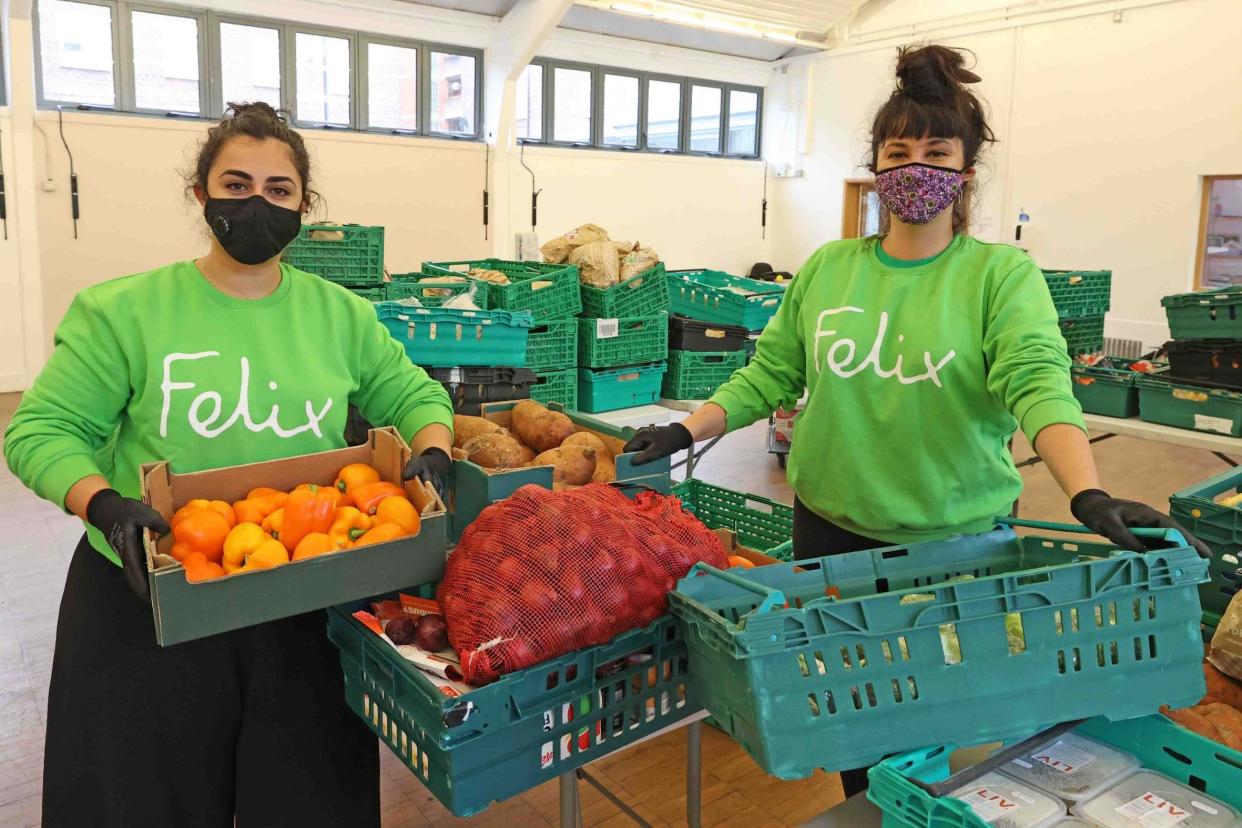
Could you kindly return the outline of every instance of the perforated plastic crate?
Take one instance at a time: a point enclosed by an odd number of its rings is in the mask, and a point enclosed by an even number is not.
[[[378,319],[403,346],[407,355],[416,365],[436,367],[523,365],[526,359],[527,333],[533,322],[529,314],[504,311],[471,311],[410,307],[391,302],[375,304]]]
[[[711,529],[728,529],[733,531],[742,545],[783,561],[793,560],[791,551],[787,546],[781,555],[772,552],[792,541],[793,507],[753,494],[734,491],[691,478],[673,486],[672,493],[682,501],[683,507]]]
[[[1059,323],[1060,329],[1070,355],[1094,354],[1102,352],[1104,343],[1104,314],[1093,316],[1061,319]]]
[[[1111,271],[1044,270],[1043,274],[1059,316],[1063,318],[1078,318],[1106,314],[1111,308]]]
[[[662,377],[666,369],[665,361],[643,365],[635,365],[621,368],[596,370],[584,368],[578,369],[578,408],[584,412],[598,413],[654,403],[659,399]]]
[[[577,265],[511,261],[498,259],[481,259],[447,262],[425,262],[422,266],[423,273],[430,276],[463,275],[476,269],[500,271],[510,279],[510,285],[501,285],[485,282],[489,295],[489,308],[530,312],[537,320],[549,320],[576,316],[582,310]]]
[[[668,311],[669,303],[666,269],[663,263],[658,263],[653,268],[605,289],[584,284],[580,285],[583,315],[598,318],[607,318],[645,316]]]
[[[442,277],[428,277],[416,273],[412,274],[394,274],[384,286],[387,301],[399,301],[405,299],[416,299],[422,307],[439,307],[456,296],[473,292],[472,300],[479,309],[484,310],[489,309],[489,295],[485,286],[473,281],[452,282],[444,281]]]
[[[529,399],[531,387],[538,378],[534,372],[522,367],[498,367],[468,366],[448,368],[427,368],[428,375],[440,382],[448,393],[455,412],[464,415],[478,416],[484,404]]]
[[[384,269],[384,228],[358,225],[303,224],[296,239],[283,251],[282,260],[294,267],[340,284],[361,287],[382,285]]]
[[[669,350],[668,370],[664,377],[661,392],[665,398],[677,400],[706,400],[732,376],[733,372],[745,365],[747,356],[744,351],[714,353],[706,352]]]
[[[1238,391],[1178,380],[1170,376],[1167,370],[1159,370],[1136,378],[1135,382],[1139,392],[1140,418],[1145,421],[1182,428],[1238,437],[1242,436],[1242,391]]]
[[[571,318],[536,322],[529,332],[527,350],[527,367],[538,372],[545,372],[569,368],[576,365],[578,348],[578,320]]]
[[[1242,339],[1242,286],[1232,286],[1227,288],[1171,295],[1162,298],[1161,303],[1165,310],[1172,338],[1176,340],[1191,339]]]
[[[833,556],[742,571],[723,572],[697,564],[670,595],[670,608],[684,625],[693,670],[713,718],[769,773],[782,778],[805,778],[817,768],[836,770],[867,766],[892,753],[953,740],[973,744],[1023,737],[1057,722],[1098,715],[1125,718],[1153,713],[1164,702],[1176,707],[1196,703],[1204,693],[1198,585],[1207,579],[1207,564],[1175,532],[1165,535],[1172,547],[1137,555],[1105,545],[1017,535],[1009,528],[977,535]]]
[[[372,302],[380,302],[385,300],[386,294],[383,285],[376,287],[346,287],[350,292]]]
[[[1203,381],[1242,390],[1242,341],[1228,340],[1175,340],[1165,343],[1164,348],[1169,364],[1169,373],[1181,379]]]
[[[597,368],[608,368],[654,362],[666,359],[668,352],[668,328],[667,315],[662,312],[649,316],[606,319],[582,318],[578,320],[578,363],[580,367]]]
[[[730,325],[740,325],[750,331],[761,330],[776,312],[784,295],[785,284],[755,280],[711,270],[682,270],[668,272],[671,312],[696,319]]]
[[[1242,564],[1242,509],[1217,502],[1216,498],[1242,490],[1242,469],[1234,468],[1176,492],[1170,498],[1171,516],[1197,538],[1207,544],[1214,554],[1209,566],[1210,582],[1201,585],[1200,595],[1204,612],[1212,616],[1210,623],[1214,626],[1234,595],[1242,585],[1239,569]]]
[[[1113,357],[1107,357],[1098,363],[1088,366],[1075,363],[1071,369],[1073,392],[1085,412],[1095,414],[1120,418],[1129,418],[1139,414],[1138,391],[1135,381],[1140,372],[1133,371],[1130,367],[1135,360]]]
[[[538,401],[545,404],[555,402],[570,410],[577,409],[578,380],[577,369],[572,367],[566,369],[544,372],[537,372],[535,381],[530,388],[530,399]]]

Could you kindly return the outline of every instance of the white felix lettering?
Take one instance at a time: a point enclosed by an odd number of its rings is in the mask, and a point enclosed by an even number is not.
[[[938,360],[934,360],[931,352],[923,352],[923,361],[926,369],[924,373],[911,376],[902,373],[904,355],[898,354],[891,368],[885,368],[881,363],[881,353],[888,333],[889,316],[886,310],[880,313],[875,338],[865,357],[855,367],[850,365],[858,351],[857,342],[847,338],[839,338],[829,346],[821,363],[820,354],[820,340],[837,336],[839,332],[831,328],[825,328],[824,321],[839,313],[866,313],[862,308],[846,306],[822,311],[817,319],[813,354],[816,371],[821,373],[824,368],[844,379],[851,378],[869,367],[878,376],[885,379],[896,378],[903,386],[928,380],[938,387],[943,387],[939,373],[956,357],[956,351],[950,350]],[[905,336],[898,334],[898,343],[904,342]]]

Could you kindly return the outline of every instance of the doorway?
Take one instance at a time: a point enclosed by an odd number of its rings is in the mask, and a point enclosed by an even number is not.
[[[1204,176],[1199,237],[1197,244],[1195,289],[1218,289],[1242,284],[1242,175]]]

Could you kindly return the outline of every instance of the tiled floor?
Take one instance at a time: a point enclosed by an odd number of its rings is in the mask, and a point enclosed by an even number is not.
[[[0,533],[9,540],[0,568],[0,828],[39,826],[43,739],[55,621],[68,560],[81,534],[80,523],[29,493],[6,469],[0,469]],[[841,800],[838,779],[820,774],[800,782],[782,782],[764,775],[733,742],[713,728],[704,728],[703,825],[751,827],[796,825]],[[558,824],[557,783],[549,783],[498,805],[469,821],[453,818],[386,749],[381,749],[383,826],[394,828],[461,825],[541,826]],[[684,729],[590,765],[590,772],[628,801],[643,818],[655,826],[684,824]],[[1107,488],[1117,495],[1164,505],[1170,492],[1223,470],[1222,462],[1208,453],[1117,437],[1097,445],[1094,451]],[[729,436],[704,457],[695,474],[704,480],[789,502],[792,498],[774,459],[764,454],[765,427],[762,423]],[[1027,485],[1022,504],[1023,515],[1051,520],[1068,520],[1068,506],[1043,465],[1023,470]],[[618,827],[632,824],[624,814],[588,785],[581,786],[584,826]],[[16,402],[14,395],[0,395],[0,429],[6,424]],[[825,458],[825,462],[850,475],[849,458]],[[1020,458],[1030,454],[1021,440],[1015,450]]]

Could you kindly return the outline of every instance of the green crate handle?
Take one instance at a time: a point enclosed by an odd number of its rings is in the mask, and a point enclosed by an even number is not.
[[[1175,493],[1172,497],[1182,499],[1196,497],[1212,500],[1217,496],[1231,489],[1236,489],[1242,485],[1242,467],[1225,471],[1220,474],[1201,482],[1193,484]]]
[[[749,581],[733,573],[722,570],[700,561],[695,563],[687,573],[687,578],[699,572],[705,573],[724,580],[734,585],[764,597],[762,603],[753,611],[757,614],[765,614],[775,608],[782,606],[788,602],[783,591],[766,587]]]
[[[1082,534],[1096,534],[1093,530],[1079,524],[1065,524],[1012,517],[999,517],[994,520],[1000,525],[1011,526],[1018,526],[1043,530],[1077,533]],[[1137,537],[1147,537],[1161,539],[1182,547],[1189,546],[1182,533],[1175,529],[1145,528],[1130,527],[1130,531]]]

